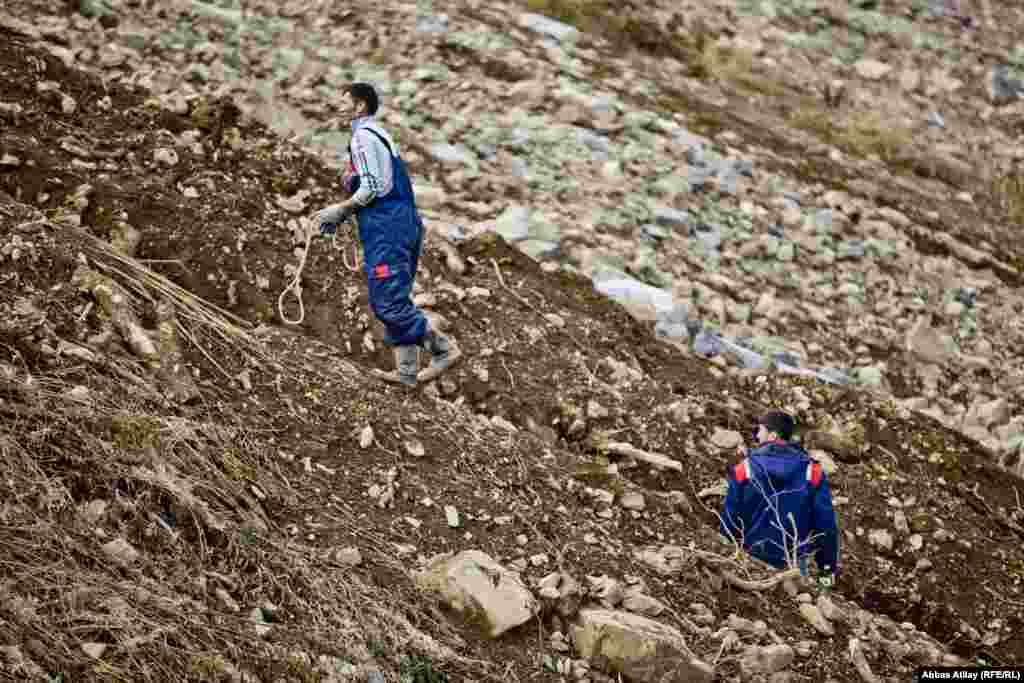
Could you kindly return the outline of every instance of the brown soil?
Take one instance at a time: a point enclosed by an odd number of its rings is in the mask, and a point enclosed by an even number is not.
[[[825,415],[857,419],[867,430],[859,459],[841,463],[832,485],[850,501],[838,509],[845,538],[841,595],[866,609],[912,623],[970,659],[984,655],[1000,665],[1024,665],[1021,583],[1024,572],[1021,526],[1008,515],[1019,507],[1022,482],[995,468],[979,446],[923,416],[903,416],[872,396],[770,375],[760,383],[719,377],[701,360],[681,355],[579,278],[545,272],[499,238],[478,239],[458,247],[469,268],[461,278],[447,271],[437,245],[429,245],[420,280],[467,356],[436,388],[411,393],[373,383],[365,370],[388,362],[382,349],[365,350],[366,302],[362,279],[341,267],[339,256],[317,241],[302,276],[306,323],[289,329],[276,316],[276,296],[287,283],[282,266],[296,262],[284,212],[268,200],[283,190],[310,189],[310,206],[328,203],[335,192],[333,172],[245,121],[225,102],[208,102],[212,114],[199,130],[204,156],[177,146],[180,162],[169,171],[153,161],[154,149],[175,146],[170,136],[194,128],[194,118],[148,108],[143,93],[111,88],[109,111],[96,104],[107,92],[95,79],[71,72],[12,32],[0,32],[2,100],[22,106],[23,113],[4,123],[3,150],[25,163],[0,170],[5,235],[22,234],[36,245],[24,257],[0,263],[0,302],[6,310],[27,296],[47,318],[35,327],[11,318],[0,327],[0,362],[60,386],[86,385],[107,407],[235,429],[242,462],[237,497],[226,501],[195,489],[229,519],[244,518],[248,499],[270,524],[246,545],[236,529],[219,536],[186,526],[187,510],[178,510],[184,543],[170,546],[144,520],[172,504],[133,475],[132,458],[143,462],[150,448],[203,448],[199,442],[119,447],[113,426],[40,412],[53,401],[6,389],[0,409],[36,447],[38,470],[69,499],[26,498],[0,484],[3,499],[17,504],[0,516],[0,536],[30,543],[30,518],[62,519],[75,548],[91,549],[88,558],[12,552],[13,562],[60,570],[74,560],[109,580],[148,579],[189,590],[190,575],[214,571],[236,577],[235,596],[246,610],[266,599],[280,606],[278,637],[285,646],[322,652],[330,637],[304,629],[321,595],[290,576],[275,554],[288,547],[315,565],[333,548],[356,545],[366,558],[350,575],[394,597],[415,625],[446,643],[457,643],[438,611],[414,591],[406,570],[436,553],[477,547],[504,563],[545,552],[548,564],[527,567],[523,577],[531,582],[560,566],[578,575],[642,576],[652,594],[680,613],[701,601],[722,618],[731,613],[765,621],[786,639],[816,638],[780,592],[761,596],[714,585],[704,572],[663,577],[632,557],[637,548],[670,544],[730,552],[718,545],[715,510],[697,501],[696,492],[718,480],[734,456],[709,448],[708,437],[717,426],[747,432],[757,412],[767,405],[794,405],[798,388],[812,403],[798,418],[808,426]],[[186,344],[186,361],[200,380],[201,400],[186,407],[136,395],[112,369],[118,354],[105,366],[45,352],[54,338],[83,341],[103,325],[96,311],[80,314],[91,298],[68,285],[83,242],[38,225],[18,233],[20,202],[54,213],[85,182],[93,186],[82,228],[105,240],[119,213],[143,233],[138,258],[183,287],[266,331],[259,336],[273,361],[257,365],[236,349],[221,349],[215,360],[231,377],[248,368],[253,389],[224,377],[201,343]],[[496,641],[483,640],[469,627],[455,626],[464,643],[455,648],[475,667],[450,670],[453,680],[500,679],[556,680],[539,666],[553,622],[544,618]],[[26,627],[8,604],[0,604],[0,644],[43,644],[40,664],[70,680],[114,680],[72,645],[78,641],[121,642],[119,634],[92,623],[83,634],[72,621]],[[97,538],[72,507],[95,499],[118,500],[115,490],[131,500],[133,513],[106,522],[107,534],[122,535],[147,557],[131,573],[102,561]],[[197,680],[173,635],[165,642],[113,650],[108,663],[131,680]],[[600,461],[600,432],[688,463],[682,474],[626,467],[611,481],[591,478],[586,466]],[[869,529],[890,527],[893,496],[904,500],[913,531],[923,534],[932,569],[914,570],[918,557],[899,536],[893,551],[879,551],[866,540]],[[793,667],[803,680],[855,680],[841,627],[834,640]],[[645,489],[649,505],[638,514],[613,506],[606,520],[583,491],[584,486]],[[2,589],[36,601],[41,616],[56,608],[53,588],[0,568]],[[1004,619],[1012,635],[992,649],[962,633],[962,622],[983,632],[992,618]],[[400,484],[392,505],[380,509],[366,493],[391,471]],[[269,658],[248,662],[265,679],[308,680]],[[641,371],[642,380],[610,387],[607,357]],[[71,116],[35,84],[53,80],[79,103]],[[77,165],[60,144],[69,140],[94,152],[95,169]],[[488,297],[460,297],[437,286],[443,280],[490,290]],[[592,399],[609,409],[610,416],[571,425]],[[877,659],[871,663],[879,676],[906,676],[906,664]],[[226,634],[207,653],[236,651],[250,637]],[[690,407],[691,422],[681,423],[660,408],[678,400]],[[713,659],[718,643],[692,637],[689,644],[702,658]],[[223,618],[224,609],[208,594],[197,594],[211,621]],[[463,516],[463,528],[448,529],[442,507],[453,504]],[[738,663],[728,657],[719,663],[719,680],[736,680]],[[783,141],[750,128],[743,134],[784,151]],[[370,423],[377,438],[373,446],[359,449],[358,432]],[[520,428],[512,434],[479,418],[500,416]],[[172,629],[188,629],[188,614],[164,614]],[[245,148],[232,149],[225,132],[237,125]],[[86,449],[92,437],[111,445],[106,457]],[[261,503],[243,493],[251,483],[270,493]],[[403,444],[415,437],[427,455],[412,458]],[[399,652],[380,653],[381,666],[395,665]],[[183,197],[178,185],[198,187],[199,198]],[[939,527],[953,533],[954,541],[934,541]],[[543,314],[559,315],[566,326],[554,326]],[[685,504],[660,495],[680,491]]]

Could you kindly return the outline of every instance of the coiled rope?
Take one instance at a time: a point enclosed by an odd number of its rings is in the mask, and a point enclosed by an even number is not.
[[[301,276],[308,257],[313,236],[316,231],[310,221],[303,222],[307,226],[305,244],[300,261],[292,280],[280,294],[277,303],[279,316],[283,322],[289,325],[299,325],[304,321],[305,313],[302,297]],[[342,260],[347,270],[354,273],[360,271],[359,262],[358,246],[353,238],[351,242],[351,251],[345,251],[344,245],[338,246],[337,231],[331,236],[332,248],[336,251],[343,251]],[[285,314],[283,305],[285,297],[289,292],[293,292],[298,304],[299,314],[297,319],[289,319]],[[352,224],[352,217],[346,219],[342,222]],[[350,262],[347,257],[350,252],[352,258]]]

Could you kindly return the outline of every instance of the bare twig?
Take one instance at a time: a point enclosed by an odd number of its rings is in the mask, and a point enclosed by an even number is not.
[[[510,383],[510,388],[514,389],[516,385],[514,375],[509,369],[503,357],[500,362],[508,375]]]
[[[1024,608],[1024,601],[1020,601],[1010,600],[1000,593],[985,585],[985,590],[991,594],[995,598],[1001,602],[1019,608]]]
[[[658,467],[678,471],[682,471],[682,463],[663,455],[644,451],[624,442],[610,442],[604,447],[607,452],[626,457],[630,457]]]

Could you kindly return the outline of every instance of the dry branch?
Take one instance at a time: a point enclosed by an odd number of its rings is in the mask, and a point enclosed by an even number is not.
[[[724,579],[731,585],[742,590],[754,592],[760,592],[771,589],[783,581],[800,576],[800,570],[796,568],[792,568],[778,573],[768,579],[760,580],[748,580],[740,578],[730,571],[723,570],[721,573]]]
[[[605,447],[608,452],[625,457],[631,457],[637,460],[645,462],[654,466],[677,471],[682,471],[682,463],[661,454],[644,451],[624,442],[609,442]]]

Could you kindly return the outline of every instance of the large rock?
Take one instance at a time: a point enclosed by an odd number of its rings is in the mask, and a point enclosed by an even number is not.
[[[476,158],[470,150],[462,145],[454,145],[443,143],[436,143],[429,147],[429,154],[436,160],[444,164],[461,165],[472,165],[476,163]]]
[[[748,647],[744,652],[740,661],[741,668],[747,675],[760,674],[769,674],[784,670],[792,664],[795,656],[794,648],[785,644],[778,644],[764,647],[753,645]]]
[[[655,327],[655,333],[659,336],[688,340],[690,336],[697,333],[700,328],[700,320],[691,314],[690,307],[686,301],[675,303],[669,311],[664,311],[658,315]]]
[[[139,552],[126,541],[120,538],[117,538],[103,545],[102,550],[108,557],[118,563],[126,566],[134,564],[139,559]]]
[[[723,450],[733,450],[738,447],[743,445],[743,436],[738,432],[734,430],[728,430],[716,428],[711,437],[710,442],[717,448]]]
[[[820,422],[818,428],[804,435],[804,445],[810,449],[821,449],[834,456],[842,462],[857,462],[862,458],[865,444],[866,430],[862,423],[854,419],[850,419],[845,422],[839,422],[827,417]]]
[[[425,183],[420,183],[415,186],[416,201],[419,208],[428,209],[436,209],[441,207],[447,200],[447,195],[443,187],[432,185]]]
[[[654,207],[653,214],[655,224],[672,229],[688,230],[691,223],[691,218],[689,213],[684,211],[680,211],[670,207],[659,207]]]
[[[585,609],[578,614],[578,622],[573,628],[573,640],[579,656],[591,660],[604,657],[612,670],[637,683],[656,683],[675,681],[695,683],[713,681],[714,669],[695,657],[689,650],[681,633],[675,629],[653,620],[626,612],[598,609]]]
[[[854,69],[860,77],[870,80],[880,80],[890,73],[892,66],[874,59],[866,58],[854,63]]]
[[[997,106],[1007,104],[1018,100],[1024,97],[1024,81],[1012,76],[1008,67],[1004,65],[995,65],[990,72],[986,83],[987,93],[990,101]]]
[[[940,366],[952,358],[953,354],[947,347],[940,333],[931,326],[927,316],[922,316],[908,333],[906,339],[907,350],[920,359]]]
[[[799,606],[799,611],[804,620],[814,628],[821,634],[827,636],[831,636],[835,634],[835,630],[832,624],[826,619],[817,606],[808,603],[804,603]]]
[[[449,606],[480,627],[484,635],[493,638],[532,619],[539,609],[539,603],[516,574],[508,571],[485,553],[475,550],[468,550],[455,555],[446,554],[433,558],[425,570],[415,576],[416,585],[423,590],[439,594]]]
[[[513,242],[524,240],[528,238],[530,233],[530,211],[527,207],[519,205],[511,205],[494,222],[495,231],[503,237],[506,241]]]
[[[979,427],[986,431],[995,427],[1007,424],[1011,417],[1011,407],[1004,396],[990,401],[978,401],[973,404],[964,419],[964,428]]]

